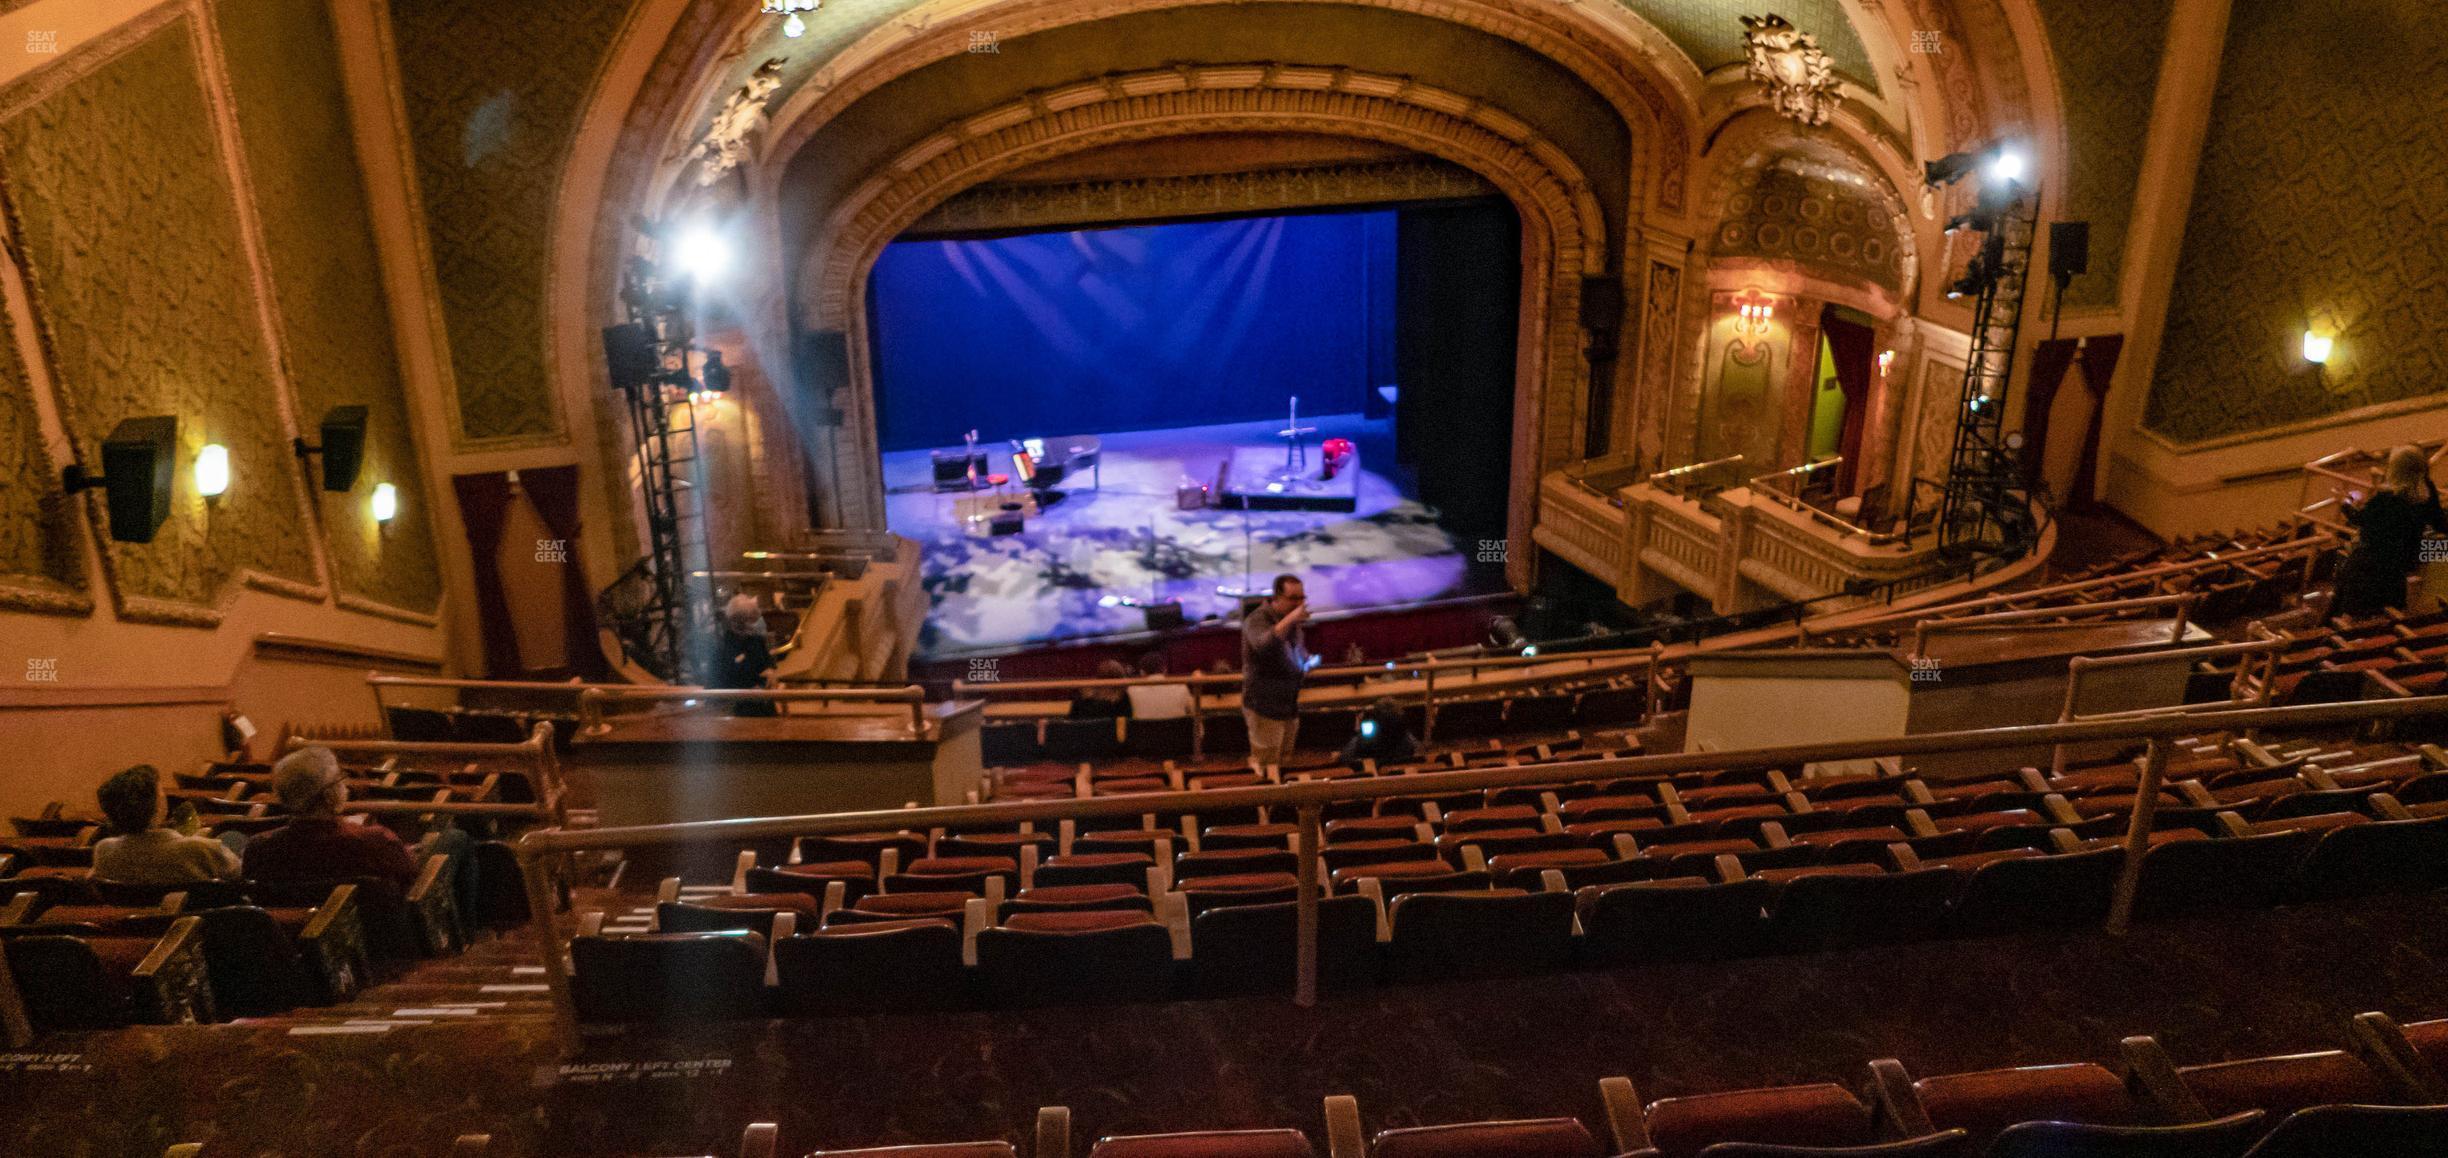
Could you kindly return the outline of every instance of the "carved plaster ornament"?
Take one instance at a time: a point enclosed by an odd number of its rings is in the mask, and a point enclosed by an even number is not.
[[[1762,17],[1743,16],[1747,77],[1763,86],[1773,108],[1784,117],[1809,126],[1823,125],[1830,119],[1840,98],[1831,60],[1818,46],[1815,35],[1798,30],[1783,17],[1772,13]]]
[[[698,163],[697,185],[712,186],[752,157],[751,141],[768,125],[767,104],[780,87],[781,58],[770,59],[763,63],[740,88],[728,97],[688,156]]]

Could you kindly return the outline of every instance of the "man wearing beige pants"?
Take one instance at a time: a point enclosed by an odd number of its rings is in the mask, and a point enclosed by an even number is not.
[[[1270,598],[1247,613],[1242,631],[1243,676],[1242,711],[1249,738],[1251,767],[1257,771],[1281,764],[1295,746],[1299,721],[1298,699],[1305,673],[1311,662],[1303,644],[1302,625],[1308,616],[1303,583],[1287,573],[1274,578]]]

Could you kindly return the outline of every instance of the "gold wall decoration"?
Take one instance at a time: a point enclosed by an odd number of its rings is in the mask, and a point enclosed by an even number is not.
[[[345,493],[310,491],[318,503],[335,584],[342,593],[425,614],[439,603],[440,582],[421,480],[371,222],[353,148],[330,15],[324,0],[216,0],[212,9],[246,154],[246,170],[260,225],[298,423],[311,440],[321,415],[338,404],[365,404],[370,416],[364,468],[356,489]],[[369,493],[380,482],[392,482],[410,497],[386,528],[371,519]]]
[[[2145,418],[2145,427],[2179,444],[2202,442],[2448,392],[2448,348],[2438,334],[2448,308],[2448,222],[2439,196],[2448,161],[2448,27],[2429,0],[2370,0],[2345,20],[2337,10],[2302,5],[2238,4],[2233,15]],[[2337,357],[2319,369],[2302,360],[2301,334],[2316,321],[2337,337]]]
[[[1440,160],[1318,166],[1134,180],[1076,182],[1053,185],[986,185],[959,194],[922,217],[908,232],[919,234],[1134,221],[1212,213],[1256,213],[1315,207],[1496,195],[1497,187],[1466,169]]]
[[[202,77],[197,30],[185,9],[165,8],[0,94],[0,174],[65,425],[84,456],[123,418],[160,413],[179,417],[179,461],[172,516],[151,544],[109,543],[99,495],[89,492],[85,502],[123,618],[205,625],[217,622],[222,593],[233,580],[298,597],[321,598],[307,523],[295,496],[295,464],[275,392],[273,355],[263,331],[233,188]],[[188,475],[196,449],[208,442],[227,446],[237,482],[230,495],[209,508],[194,492]]]
[[[0,400],[0,608],[79,614],[92,610],[84,570],[76,550],[72,504],[58,493],[61,478],[44,444],[30,378],[12,334],[0,338]]]
[[[2063,300],[2068,307],[2113,306],[2119,301],[2123,251],[2134,204],[2172,0],[2126,0],[2112,5],[2085,0],[2037,0],[2057,64],[2069,157],[2059,218],[2091,222],[2089,271],[2069,284]]]
[[[565,426],[547,359],[550,248],[556,202],[571,144],[588,96],[634,3],[605,4],[589,0],[399,0],[390,26],[415,158],[418,196],[449,346],[459,443],[552,442],[564,436]]]
[[[1799,29],[1780,15],[1771,13],[1763,17],[1741,16],[1744,33],[1746,76],[1763,89],[1772,108],[1782,117],[1809,126],[1825,125],[1842,99],[1832,63],[1813,35]]]
[[[1865,166],[1842,165],[1787,153],[1769,155],[1727,177],[1711,251],[1713,259],[1738,258],[1791,263],[1839,280],[1875,285],[1899,300],[1905,291],[1913,257],[1910,228],[1901,202],[1887,190],[1883,178]]]

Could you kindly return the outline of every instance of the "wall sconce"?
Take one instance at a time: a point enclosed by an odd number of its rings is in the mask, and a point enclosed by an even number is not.
[[[1768,331],[1774,315],[1773,302],[1755,297],[1738,303],[1738,313],[1737,332],[1764,336]]]
[[[1884,350],[1877,357],[1877,368],[1879,375],[1883,378],[1888,376],[1896,356],[1896,350]]]
[[[2306,361],[2315,365],[2323,365],[2329,360],[2334,348],[2335,337],[2321,334],[2308,328],[2303,335],[2303,355]]]
[[[227,491],[232,477],[228,449],[222,444],[207,444],[200,449],[194,467],[194,479],[197,492],[211,504]]]
[[[377,484],[372,491],[370,502],[370,512],[377,524],[386,525],[396,517],[398,506],[398,496],[396,488],[393,484],[386,482]]]

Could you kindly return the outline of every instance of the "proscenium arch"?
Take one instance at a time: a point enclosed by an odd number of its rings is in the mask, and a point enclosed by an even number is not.
[[[1635,221],[1653,205],[1671,214],[1682,211],[1690,156],[1690,128],[1699,118],[1705,82],[1660,32],[1624,11],[1609,20],[1575,5],[1560,6],[1540,0],[1272,0],[1281,3],[1325,4],[1392,10],[1464,27],[1514,43],[1553,61],[1599,94],[1630,130],[1628,212]],[[895,80],[969,52],[968,33],[980,30],[1007,39],[1140,12],[1243,2],[1239,0],[1007,0],[985,5],[970,0],[928,0],[898,19],[873,29],[840,51],[772,114],[774,127],[763,147],[758,170],[765,182],[778,187],[795,154],[842,111]]]
[[[1066,86],[972,116],[918,143],[856,184],[799,256],[800,325],[845,334],[856,454],[867,457],[875,445],[871,335],[865,293],[875,263],[893,239],[951,196],[1025,165],[1124,141],[1238,131],[1288,131],[1363,138],[1402,146],[1467,167],[1497,185],[1520,217],[1522,240],[1508,536],[1529,543],[1540,475],[1576,456],[1588,381],[1580,318],[1581,279],[1606,270],[1608,238],[1586,178],[1562,151],[1501,110],[1405,79],[1326,67],[1250,64],[1155,70]],[[1531,577],[1529,551],[1508,553],[1507,580],[1525,588]]]

